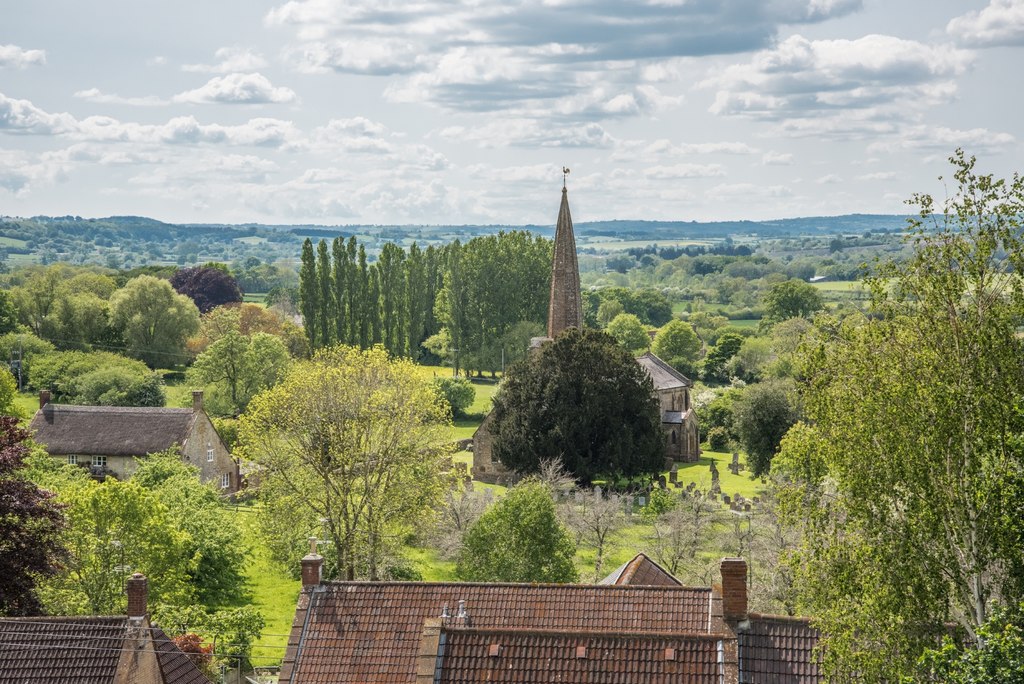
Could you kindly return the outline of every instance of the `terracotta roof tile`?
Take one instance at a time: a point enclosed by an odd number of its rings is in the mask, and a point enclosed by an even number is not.
[[[749,626],[737,632],[741,675],[740,683],[763,684],[798,684],[824,681],[820,668],[820,659],[814,650],[818,643],[820,632],[806,619],[752,614],[749,619]]]
[[[693,634],[609,634],[455,629],[444,629],[441,636],[440,670],[434,681],[440,684],[469,684],[479,682],[517,684],[559,682],[603,682],[657,684],[681,683],[698,684],[719,684],[719,637]]]
[[[115,617],[49,618],[0,618],[0,684],[18,684],[50,682],[60,682],[64,684],[92,684],[112,681],[117,668],[122,643],[128,627],[128,617]]]
[[[478,630],[523,629],[600,633],[652,633],[706,632],[709,627],[710,590],[705,588],[573,585],[476,584],[464,583],[327,583],[301,595],[281,681],[296,684],[315,684],[340,681],[386,683],[413,682],[424,620],[440,617],[445,604],[454,616],[460,600],[464,601],[469,623],[448,619],[448,626],[468,626]]]
[[[600,584],[605,585],[609,584],[641,586],[681,586],[680,582],[657,563],[641,552],[625,564],[621,566],[608,576],[601,580]]]
[[[153,627],[152,636],[164,684],[210,684],[209,680],[187,655],[181,651],[173,641],[158,627]]]

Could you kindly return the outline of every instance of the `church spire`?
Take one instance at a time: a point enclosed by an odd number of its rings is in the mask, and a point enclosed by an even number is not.
[[[570,327],[582,328],[583,321],[579,269],[572,223],[567,196],[567,189],[563,183],[561,203],[555,231],[547,334],[549,338],[554,338],[564,330]],[[568,168],[562,172],[568,174]]]

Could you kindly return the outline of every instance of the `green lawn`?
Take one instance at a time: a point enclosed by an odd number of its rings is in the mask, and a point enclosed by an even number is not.
[[[732,460],[731,453],[704,451],[698,461],[694,463],[677,465],[677,479],[685,485],[691,482],[695,482],[698,488],[705,491],[709,489],[711,481],[710,465],[713,460],[719,472],[721,492],[731,497],[738,493],[749,499],[762,494],[766,485],[759,479],[752,477],[749,470],[742,470],[735,476],[728,467]],[[745,465],[746,460],[745,454],[740,453],[740,463]]]
[[[0,247],[8,247],[25,248],[27,245],[27,241],[20,239],[8,237],[0,237]]]
[[[266,299],[266,293],[245,293],[243,296],[243,302],[250,303],[254,303],[262,305],[265,305]]]
[[[827,281],[812,283],[814,287],[820,290],[830,292],[852,292],[861,291],[864,287],[862,282],[858,280],[856,281]]]
[[[761,322],[761,319],[750,319],[729,319],[727,325],[731,327],[743,329],[757,329]]]

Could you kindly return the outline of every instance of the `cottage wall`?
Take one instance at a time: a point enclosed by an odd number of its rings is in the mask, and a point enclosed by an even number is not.
[[[191,430],[181,449],[183,460],[200,469],[200,479],[205,482],[212,482],[226,493],[236,492],[239,487],[237,466],[204,410],[198,411],[194,419]],[[227,487],[223,486],[225,473],[227,477]]]

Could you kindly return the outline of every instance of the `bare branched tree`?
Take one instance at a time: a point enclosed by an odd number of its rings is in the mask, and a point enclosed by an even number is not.
[[[616,494],[603,494],[596,490],[579,490],[570,502],[563,508],[567,526],[576,533],[578,540],[594,548],[596,553],[594,572],[594,582],[601,579],[605,551],[610,537],[626,524],[623,498]]]

